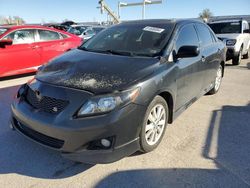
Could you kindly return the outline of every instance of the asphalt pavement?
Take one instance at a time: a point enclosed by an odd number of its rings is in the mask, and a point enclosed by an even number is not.
[[[32,76],[15,78],[0,81],[0,187],[68,187],[72,188],[77,187],[171,187],[209,187],[213,188],[220,187],[233,187],[250,187],[250,59],[242,61],[241,65],[232,67],[231,62],[227,62],[224,79],[220,91],[216,95],[210,96],[208,95],[204,96],[196,102],[180,116],[173,124],[168,126],[165,135],[159,147],[153,152],[146,154],[136,153],[119,161],[110,164],[100,165],[91,165],[72,162],[61,157],[59,153],[48,149],[37,144],[20,135],[15,131],[10,130],[9,125],[10,109],[10,105],[20,84],[21,84],[32,78]]]

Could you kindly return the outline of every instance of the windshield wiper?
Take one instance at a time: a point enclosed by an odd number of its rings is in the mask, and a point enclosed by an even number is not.
[[[86,51],[101,53],[112,54],[119,55],[132,56],[134,55],[130,52],[127,52],[112,50],[111,49],[107,50],[91,49],[89,49],[85,47],[78,47],[78,49]]]
[[[133,56],[135,55],[131,52],[123,51],[119,51],[108,49],[110,50],[106,50],[102,51],[104,52],[117,55],[129,56]]]
[[[78,47],[76,48],[78,49],[86,51],[88,51],[90,50],[85,47],[80,46]]]
[[[131,57],[137,56],[152,57],[153,57],[155,56],[151,54],[141,53],[135,53],[127,51],[120,51],[111,49],[105,50],[93,49],[89,49],[85,47],[78,47],[78,49],[86,51],[101,53],[112,54],[116,55],[129,56],[133,56]]]

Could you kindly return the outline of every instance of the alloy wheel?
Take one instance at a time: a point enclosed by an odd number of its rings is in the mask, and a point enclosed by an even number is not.
[[[145,135],[146,141],[148,145],[153,145],[157,143],[163,133],[166,122],[166,112],[164,106],[160,104],[156,104],[151,110],[148,116],[147,123],[145,129]]]
[[[215,81],[215,90],[217,91],[219,88],[221,84],[222,76],[222,67],[220,66],[217,71],[217,73]]]

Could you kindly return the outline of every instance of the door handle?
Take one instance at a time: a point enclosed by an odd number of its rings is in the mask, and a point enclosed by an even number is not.
[[[202,55],[201,61],[204,62],[206,61],[206,58],[203,56]]]

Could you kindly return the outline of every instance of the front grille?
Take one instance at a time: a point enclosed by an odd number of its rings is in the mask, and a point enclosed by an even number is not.
[[[64,142],[65,141],[61,140],[47,136],[36,131],[26,126],[19,122],[15,119],[14,120],[14,124],[15,128],[17,128],[20,132],[36,141],[40,143],[48,146],[54,148],[59,149],[63,147]]]
[[[31,89],[29,87],[27,93],[26,97],[25,97],[27,102],[32,106],[37,109],[44,111],[44,112],[53,113],[55,114],[60,112],[67,106],[69,102],[64,100],[52,98],[47,96],[42,96],[36,95],[38,94]]]

